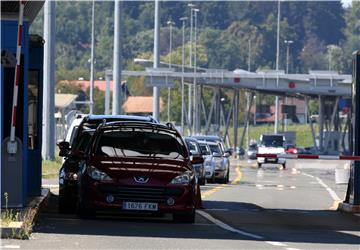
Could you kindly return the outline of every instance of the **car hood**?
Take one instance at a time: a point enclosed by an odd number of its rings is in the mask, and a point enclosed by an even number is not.
[[[135,179],[138,177],[144,177],[148,180],[144,184],[154,186],[168,184],[175,177],[189,170],[192,170],[191,164],[188,159],[182,160],[151,158],[141,158],[133,157],[135,158],[127,157],[125,158],[95,157],[89,160],[89,164],[104,172],[114,180],[115,180],[120,184],[128,185],[137,184]]]

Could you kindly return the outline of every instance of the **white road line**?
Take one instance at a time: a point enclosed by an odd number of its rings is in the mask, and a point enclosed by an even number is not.
[[[4,248],[7,249],[5,248],[10,249],[18,249],[21,247],[18,245],[3,245],[5,246],[0,246],[0,248]]]
[[[49,188],[59,188],[59,184],[43,184],[42,187]]]
[[[320,179],[321,178],[316,177],[317,180],[319,184],[325,188],[333,199],[334,200],[336,201],[341,200],[337,194]]]
[[[284,248],[287,250],[299,250],[301,249],[295,248]]]
[[[270,241],[265,241],[265,243],[275,246],[280,246],[284,247],[288,245],[285,244],[280,242]]]
[[[302,173],[303,175],[313,178],[315,178],[320,185],[325,188],[330,195],[333,200],[335,201],[339,201],[341,200],[337,194],[326,184],[318,177],[316,177],[312,175],[304,173]]]
[[[200,210],[196,210],[197,213],[208,220],[212,222],[223,229],[246,236],[252,238],[257,239],[259,240],[264,238],[261,236],[250,233],[240,230],[236,229],[225,223],[213,217],[209,214],[204,211]]]

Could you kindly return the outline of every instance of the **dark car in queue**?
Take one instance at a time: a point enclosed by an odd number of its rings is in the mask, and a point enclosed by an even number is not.
[[[68,133],[72,135],[67,137],[71,141],[63,141],[58,144],[60,151],[58,155],[64,157],[63,164],[59,171],[59,195],[58,204],[59,212],[63,212],[66,213],[75,211],[78,196],[77,192],[78,188],[77,178],[78,178],[77,172],[79,171],[79,164],[83,159],[87,145],[89,144],[91,137],[97,127],[104,121],[140,121],[157,123],[157,121],[151,117],[120,115],[88,115],[83,118],[79,125],[71,126],[72,130]]]
[[[186,145],[178,131],[170,124],[166,125],[144,122],[114,122],[100,125],[94,134],[86,153],[84,160],[81,164],[79,174],[79,193],[77,213],[80,217],[85,218],[94,216],[98,213],[112,213],[159,214],[172,213],[174,220],[189,223],[194,223],[196,198],[199,197],[197,183]]]
[[[205,169],[204,164],[204,160],[200,146],[197,140],[193,138],[189,137],[184,137],[187,147],[191,156],[190,156],[196,175],[197,178],[200,185],[205,185],[206,183]]]

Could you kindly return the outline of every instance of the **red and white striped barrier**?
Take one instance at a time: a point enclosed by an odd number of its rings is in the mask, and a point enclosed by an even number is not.
[[[290,154],[256,154],[257,157],[264,158],[275,158],[294,159],[315,159],[334,160],[360,160],[360,156],[346,156],[340,155],[336,156],[332,155],[318,155]]]
[[[10,142],[13,143],[15,142],[16,119],[17,109],[18,89],[20,78],[20,70],[21,50],[22,44],[23,24],[23,20],[24,8],[26,1],[19,1],[19,12],[18,29],[17,44],[16,59],[16,63],[14,81],[13,101],[12,112],[11,127],[10,138]]]

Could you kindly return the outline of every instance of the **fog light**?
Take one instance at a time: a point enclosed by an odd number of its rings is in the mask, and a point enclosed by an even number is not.
[[[167,204],[170,206],[174,205],[175,201],[172,197],[169,197],[167,200]]]
[[[114,197],[112,195],[108,195],[106,198],[106,200],[108,203],[112,203],[114,201]]]

